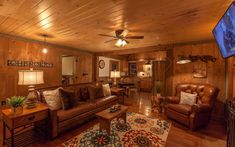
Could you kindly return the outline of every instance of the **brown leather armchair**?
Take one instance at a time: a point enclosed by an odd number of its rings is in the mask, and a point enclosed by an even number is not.
[[[167,103],[169,103],[165,106],[166,108],[166,113],[167,117],[177,121],[185,125],[191,129],[192,130],[194,130],[199,127],[205,126],[209,123],[212,110],[215,101],[218,95],[219,91],[219,89],[211,85],[207,84],[201,84],[187,83],[184,83],[176,85],[176,92],[175,96],[167,97],[166,98]],[[193,94],[197,93],[197,99],[196,104],[191,106],[189,105],[183,104],[179,104],[180,100],[180,92],[182,91]]]

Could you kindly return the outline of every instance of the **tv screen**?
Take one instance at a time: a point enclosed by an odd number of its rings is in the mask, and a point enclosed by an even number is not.
[[[235,3],[233,2],[227,10],[223,16],[213,30],[213,34],[219,47],[221,53],[224,58],[235,55]]]

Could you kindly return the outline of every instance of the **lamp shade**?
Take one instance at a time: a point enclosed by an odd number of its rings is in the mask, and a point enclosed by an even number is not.
[[[120,78],[120,71],[111,71],[111,73],[110,77],[113,78]]]
[[[19,76],[18,85],[32,85],[43,84],[44,82],[43,75],[43,71],[37,70],[19,70]]]

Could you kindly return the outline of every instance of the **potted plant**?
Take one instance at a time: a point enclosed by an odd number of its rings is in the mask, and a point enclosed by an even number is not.
[[[155,80],[155,92],[157,96],[160,96],[161,94],[161,81],[157,80],[156,82]]]
[[[20,96],[14,96],[12,97],[7,99],[8,104],[10,105],[13,113],[15,114],[19,114],[23,112],[23,106],[25,98],[26,97]]]

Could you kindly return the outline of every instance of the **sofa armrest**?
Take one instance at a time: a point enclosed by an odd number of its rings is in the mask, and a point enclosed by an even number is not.
[[[180,98],[176,96],[167,96],[165,100],[166,100],[166,103],[170,103],[177,104],[180,102]]]
[[[57,120],[58,122],[57,117],[58,119],[57,114],[57,110],[51,110],[50,108],[49,112],[50,120],[50,128],[51,128],[50,132],[51,138],[55,138],[58,134],[57,127],[58,123]]]
[[[207,112],[211,111],[212,107],[208,104],[194,104],[192,107],[192,111],[196,113]]]

